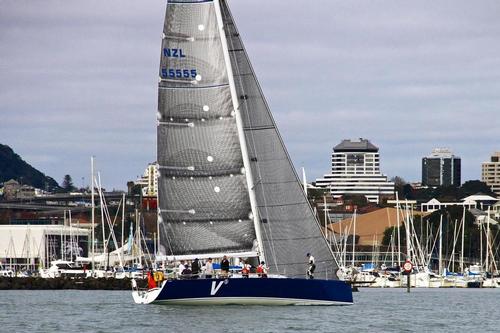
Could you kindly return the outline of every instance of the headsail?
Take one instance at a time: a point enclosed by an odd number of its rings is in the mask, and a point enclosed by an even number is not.
[[[318,277],[334,278],[335,259],[322,234],[295,172],[250,64],[227,4],[225,0],[169,0],[167,6],[161,55],[158,114],[159,212],[161,242],[167,255],[186,255],[229,252],[246,254],[257,251],[256,240],[262,229],[261,245],[271,272],[294,276],[304,276],[306,269],[306,253],[311,252],[316,258]],[[224,30],[219,30],[218,22],[222,22]]]
[[[159,182],[159,213],[161,241],[165,255],[184,255],[231,252],[250,252],[254,249],[255,235],[247,186],[228,78],[214,5],[212,1],[175,0],[168,2],[166,13],[162,46],[160,72],[157,140],[158,144]]]
[[[273,272],[294,276],[304,276],[306,268],[306,253],[310,252],[316,257],[317,276],[322,277],[335,278],[333,272],[337,267],[334,257],[321,232],[319,225],[303,192],[298,178],[261,90],[226,1],[221,0],[221,9],[236,88],[240,102],[240,111],[242,115],[248,149],[251,160],[258,206],[261,223],[264,250],[268,264]]]

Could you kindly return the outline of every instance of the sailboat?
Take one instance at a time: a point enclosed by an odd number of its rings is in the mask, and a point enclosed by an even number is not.
[[[323,305],[352,304],[352,294],[350,286],[336,277],[337,263],[308,202],[263,95],[228,7],[226,0],[168,0],[166,9],[159,74],[157,144],[158,172],[158,222],[160,250],[167,261],[230,257],[235,258],[248,258],[256,263],[264,261],[269,268],[269,278],[243,278],[167,279],[158,287],[146,291],[134,290],[133,296],[135,303],[200,304],[273,304],[286,305],[319,304]],[[315,279],[306,279],[307,253],[313,254],[316,259]]]

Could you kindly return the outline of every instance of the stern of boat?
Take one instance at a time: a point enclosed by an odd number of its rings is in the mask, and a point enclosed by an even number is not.
[[[163,288],[166,284],[164,282],[161,287],[159,287],[147,290],[138,288],[137,287],[132,289],[132,296],[136,304],[148,304],[152,303],[157,299]]]

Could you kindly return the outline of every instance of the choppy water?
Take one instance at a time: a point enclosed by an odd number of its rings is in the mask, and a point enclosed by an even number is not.
[[[410,295],[403,289],[363,289],[355,295],[355,305],[342,307],[302,306],[272,307],[258,306],[214,306],[210,307],[143,305],[134,305],[130,292],[116,291],[76,291],[71,290],[51,291],[0,291],[0,332],[208,332],[390,332],[500,332],[500,320],[497,312],[500,305],[500,289],[414,289]]]

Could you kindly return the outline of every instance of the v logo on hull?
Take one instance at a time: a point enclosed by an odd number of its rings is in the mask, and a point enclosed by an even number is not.
[[[219,280],[218,285],[216,281],[212,281],[211,290],[210,295],[214,296],[221,287],[224,281],[220,281]]]

